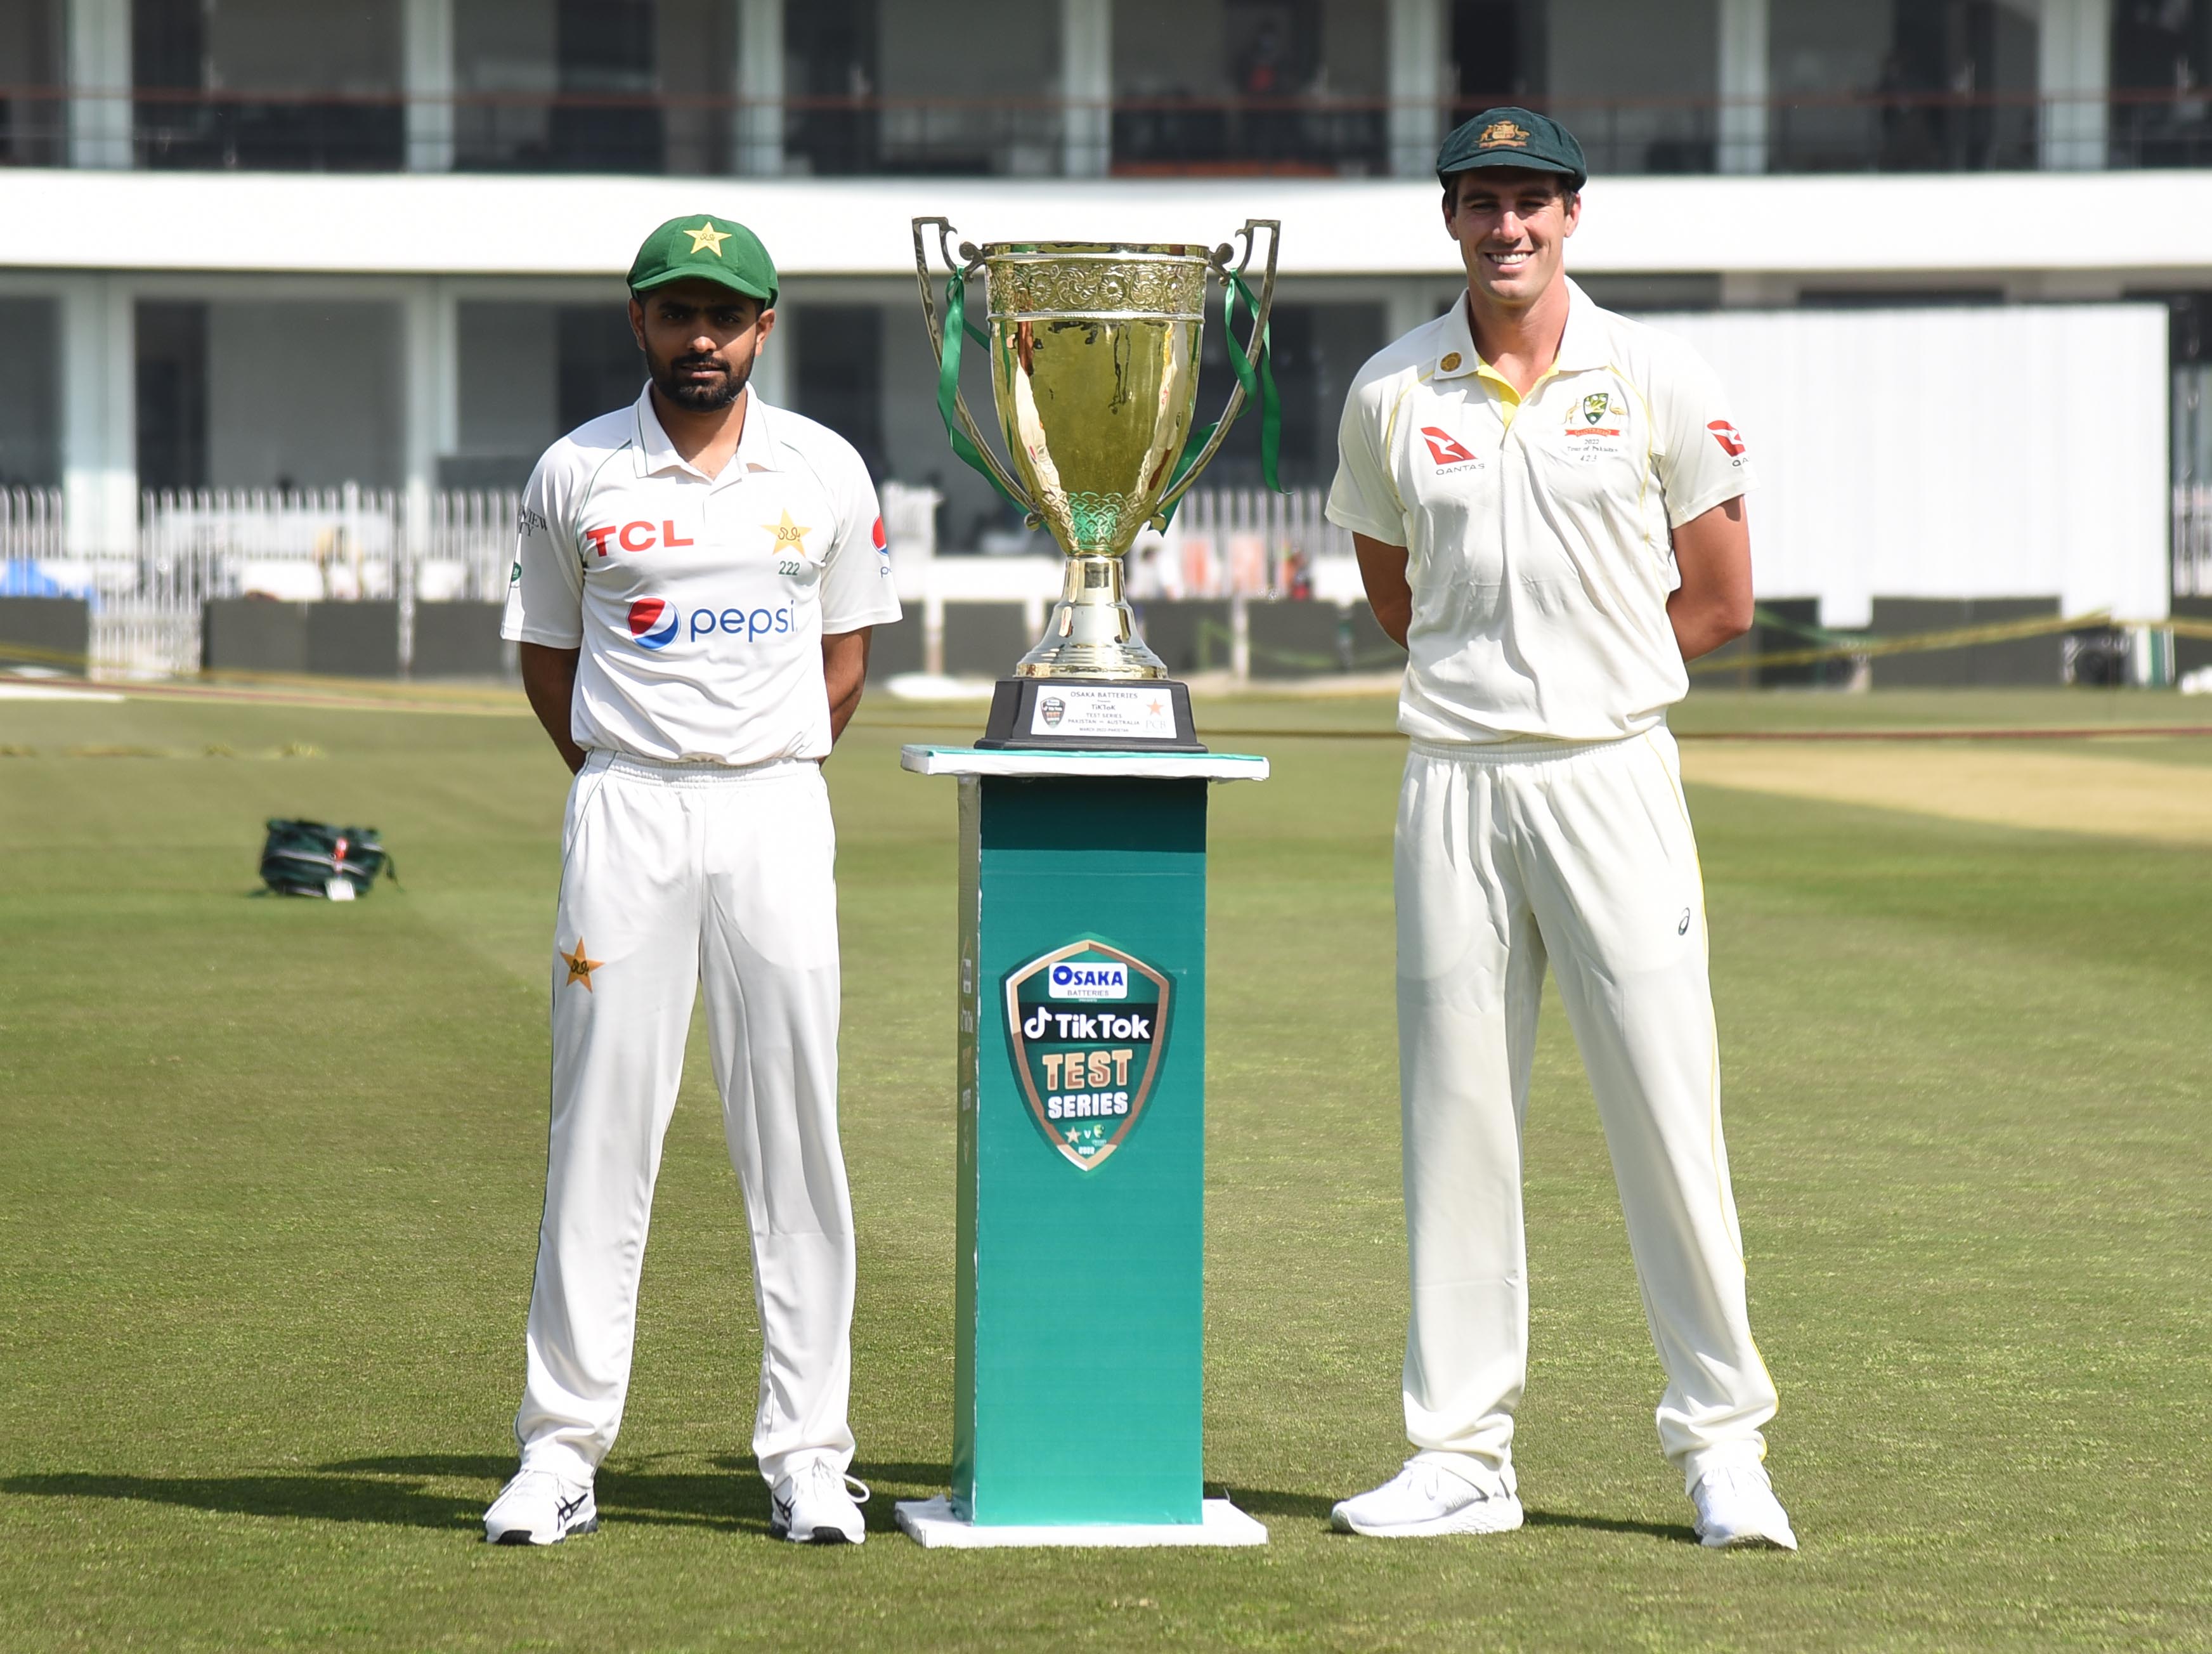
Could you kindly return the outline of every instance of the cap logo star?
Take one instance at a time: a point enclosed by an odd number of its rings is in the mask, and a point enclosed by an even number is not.
[[[699,227],[685,229],[682,232],[691,237],[690,252],[709,252],[718,258],[721,257],[721,243],[729,238],[730,233],[719,230],[711,220],[707,220]]]
[[[592,973],[605,963],[586,957],[585,942],[580,934],[574,952],[558,954],[568,968],[565,986],[581,982],[587,991],[592,991]]]
[[[796,555],[803,556],[805,553],[805,537],[812,532],[811,527],[797,525],[787,508],[782,514],[780,523],[762,525],[773,537],[775,549],[780,552],[788,549]]]

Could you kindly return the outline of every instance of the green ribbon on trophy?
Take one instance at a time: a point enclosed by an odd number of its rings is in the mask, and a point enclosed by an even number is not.
[[[1151,517],[1163,529],[1171,520],[1196,472],[1215,453],[1246,400],[1259,404],[1261,474],[1267,488],[1278,493],[1281,411],[1273,370],[1267,319],[1274,279],[1276,224],[1255,220],[1241,231],[1245,257],[1232,267],[1228,243],[1204,256],[1206,275],[1222,284],[1223,332],[1237,388],[1221,419],[1189,429]],[[942,331],[928,314],[932,341],[939,358],[937,404],[953,453],[1035,522],[1051,519],[988,453],[962,400],[959,386],[964,339],[991,350],[994,335],[966,320],[966,286],[970,277],[991,268],[994,255],[1009,252],[1069,266],[1085,264],[1107,271],[1149,253],[1190,261],[1196,251],[1187,247],[1043,243],[989,248],[983,252],[963,244],[961,264],[951,255],[951,227],[943,220],[916,220],[915,242],[927,316],[931,306],[927,255],[921,232],[927,223],[939,226],[948,265]],[[1039,313],[1032,316],[1001,315],[994,304],[992,320],[1078,322],[1093,337],[1117,323],[1191,319],[1188,315],[1106,309]],[[1255,230],[1270,231],[1262,298],[1255,298],[1243,276],[1252,255]],[[1194,393],[1196,345],[1203,329],[1202,310],[1191,336],[1188,381]],[[1001,425],[1011,453],[1019,453],[1008,410],[1000,398]],[[1249,347],[1237,337],[1239,304],[1252,319]],[[1021,356],[1019,331],[1006,341]],[[1101,278],[1109,285],[1120,279],[1109,273]]]

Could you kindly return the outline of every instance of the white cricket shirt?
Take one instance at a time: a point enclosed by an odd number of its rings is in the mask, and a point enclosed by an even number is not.
[[[1570,312],[1555,364],[1524,398],[1478,356],[1464,303],[1378,352],[1358,374],[1348,395],[1340,432],[1340,465],[1326,510],[1334,523],[1407,550],[1413,611],[1398,727],[1419,739],[1485,745],[1521,739],[1597,742],[1652,728],[1687,690],[1687,678],[1665,610],[1675,584],[1670,529],[1750,489],[1747,458],[1716,377],[1682,341],[1600,307],[1570,282]]]
[[[648,388],[631,407],[588,422],[555,443],[538,463],[525,495],[502,637],[581,652],[572,707],[572,739],[580,746],[653,760],[748,765],[780,758],[821,758],[830,751],[830,728],[821,653],[822,638],[900,618],[877,496],[862,460],[849,442],[816,422],[763,403],[751,390],[738,448],[719,476],[709,477],[677,454],[656,417]]]

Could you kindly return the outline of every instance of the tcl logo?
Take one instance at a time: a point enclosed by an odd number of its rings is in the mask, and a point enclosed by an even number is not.
[[[1435,427],[1422,427],[1421,433],[1437,466],[1474,463],[1477,459],[1448,432]]]
[[[1726,420],[1717,420],[1709,423],[1707,428],[1724,452],[1731,458],[1741,458],[1747,451],[1747,444],[1735,427]]]
[[[638,553],[659,547],[666,548],[690,547],[696,542],[678,536],[673,520],[664,520],[657,526],[650,521],[635,521],[583,529],[583,535],[589,540],[596,555],[603,557],[608,554],[610,539],[624,552]]]

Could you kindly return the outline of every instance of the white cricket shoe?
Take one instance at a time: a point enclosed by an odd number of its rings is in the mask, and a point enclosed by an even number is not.
[[[1755,1464],[1714,1469],[1703,1475],[1691,1492],[1696,1512],[1695,1528],[1705,1548],[1719,1548],[1768,1547],[1795,1552],[1799,1547],[1785,1511],[1774,1493],[1765,1471]]]
[[[511,1478],[484,1516],[486,1542],[503,1545],[553,1545],[572,1535],[596,1532],[598,1518],[592,1483],[568,1481],[550,1471],[524,1469]]]
[[[1524,1511],[1514,1491],[1501,1481],[1486,1490],[1442,1464],[1417,1459],[1407,1462],[1395,1477],[1378,1487],[1334,1505],[1331,1516],[1332,1526],[1338,1530],[1382,1538],[1509,1532],[1523,1526]]]
[[[859,1506],[872,1496],[866,1485],[819,1460],[810,1460],[778,1481],[771,1491],[771,1535],[797,1543],[821,1545],[861,1544],[865,1540],[865,1523]]]

